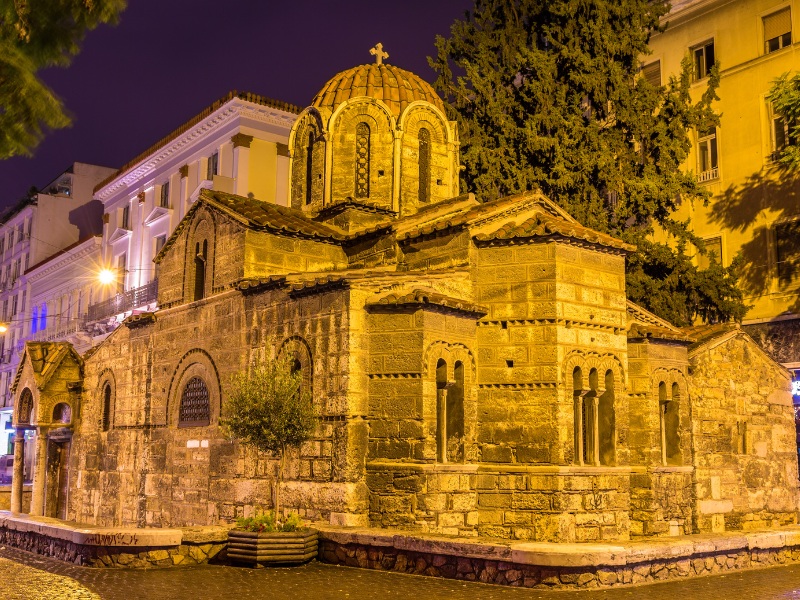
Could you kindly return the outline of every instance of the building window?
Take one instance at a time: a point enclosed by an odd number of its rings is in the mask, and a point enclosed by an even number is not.
[[[212,180],[214,176],[218,174],[219,162],[219,156],[218,152],[214,152],[208,159],[207,166],[207,180]]]
[[[313,132],[309,132],[308,143],[306,150],[306,197],[305,201],[306,205],[311,204],[313,195],[312,196],[313,178],[313,160],[314,140],[314,136]]]
[[[2,316],[2,321],[7,321],[9,316],[8,313],[8,301],[7,299],[3,301]]]
[[[198,377],[194,377],[189,380],[184,389],[181,398],[179,412],[178,427],[206,426],[210,424],[210,411],[209,392],[207,387],[203,380]]]
[[[715,127],[711,127],[710,129],[698,132],[698,181],[703,182],[718,178],[718,161],[717,138],[717,132]]]
[[[362,122],[357,125],[356,132],[355,161],[355,198],[369,198],[370,155],[370,127],[365,123]]]
[[[712,263],[722,264],[722,236],[716,236],[702,240],[705,251],[705,254],[699,253],[697,255],[697,263],[700,270],[708,269]]]
[[[160,206],[164,208],[169,208],[169,192],[170,190],[169,181],[167,181],[161,186],[160,195]]]
[[[12,296],[11,301],[11,314],[12,318],[17,314],[18,302],[18,297],[16,294]]]
[[[24,312],[26,308],[26,290],[23,290],[22,293],[20,311]]]
[[[31,424],[31,420],[33,405],[33,401],[32,394],[29,388],[25,388],[20,396],[19,405],[17,416],[17,422],[21,424]]]
[[[665,382],[659,382],[659,406],[662,462],[663,466],[671,465],[680,466],[682,462],[680,443],[679,387],[677,383],[672,384],[670,396]]]
[[[21,222],[17,227],[17,243],[21,243],[23,241],[24,237],[24,232],[23,225]]]
[[[714,41],[710,40],[692,48],[691,51],[694,67],[694,80],[696,81],[704,78],[708,76],[715,62]]]
[[[47,306],[45,302],[41,306],[39,318],[39,330],[44,331],[47,326]]]
[[[31,335],[36,334],[38,325],[38,307],[34,306],[32,309],[31,322]]]
[[[800,219],[790,220],[775,225],[777,273],[779,282],[782,285],[790,284],[796,280],[798,275],[798,269],[800,266]]]
[[[657,60],[642,67],[641,71],[644,78],[649,84],[655,87],[661,86],[661,67],[660,60]]]
[[[0,237],[0,254],[3,254],[5,250],[5,236],[1,236],[3,237]]]
[[[110,384],[106,383],[103,390],[103,402],[101,422],[102,427],[102,431],[109,431],[111,422],[111,410],[112,390]]]
[[[194,299],[195,301],[203,299],[205,295],[206,268],[208,244],[207,240],[204,240],[201,245],[200,241],[196,243],[195,256],[195,280]]]
[[[792,44],[791,26],[791,17],[790,8],[787,7],[763,18],[764,35],[765,45],[765,53],[771,53]]]
[[[130,207],[126,205],[123,209],[122,214],[122,220],[121,229],[129,229],[129,225]]]
[[[419,167],[419,202],[426,203],[430,201],[430,182],[431,176],[430,174],[431,152],[430,131],[426,128],[421,128],[418,133],[419,151]]]
[[[155,238],[155,252],[154,256],[158,254],[163,248],[166,242],[166,235],[160,235]]]

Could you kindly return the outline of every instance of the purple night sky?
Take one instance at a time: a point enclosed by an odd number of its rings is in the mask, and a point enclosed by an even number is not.
[[[432,82],[435,76],[425,57],[433,54],[435,34],[449,35],[450,25],[473,5],[471,0],[405,0],[399,3],[376,0],[343,0],[336,2],[233,0],[131,0],[117,27],[103,26],[89,33],[71,67],[46,70],[41,76],[63,100],[74,121],[71,128],[48,133],[32,158],[21,157],[0,161],[0,207],[15,203],[32,185],[43,187],[75,161],[119,167],[230,90],[248,91],[306,107],[328,78],[342,70],[375,60],[367,51],[379,41],[390,55],[388,62],[414,72]]]

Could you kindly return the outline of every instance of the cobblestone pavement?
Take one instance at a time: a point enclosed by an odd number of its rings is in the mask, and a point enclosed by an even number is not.
[[[365,599],[390,600],[414,598],[429,600],[476,598],[483,600],[639,600],[718,600],[785,599],[800,600],[800,565],[781,567],[642,586],[599,591],[570,592],[525,590],[505,587],[312,563],[301,567],[254,569],[220,566],[208,566],[161,570],[122,570],[79,567],[10,548],[0,548],[0,597],[4,600],[197,600],[228,598],[243,600],[263,598],[270,600],[291,600]]]

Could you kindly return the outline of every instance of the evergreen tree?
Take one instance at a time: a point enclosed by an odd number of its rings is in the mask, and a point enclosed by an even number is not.
[[[37,76],[38,70],[51,66],[68,66],[86,32],[103,23],[115,23],[126,4],[126,0],[0,0],[0,159],[29,154],[40,141],[46,128],[61,128],[71,124],[61,102],[55,95]]]
[[[648,40],[670,7],[664,0],[476,0],[475,8],[452,26],[450,38],[437,37],[437,56],[428,60],[439,75],[435,85],[449,103],[460,126],[465,187],[485,200],[538,188],[586,226],[620,237],[640,248],[628,262],[628,297],[677,325],[687,325],[697,318],[713,321],[742,318],[746,309],[735,283],[735,266],[699,272],[683,249],[690,242],[700,242],[673,216],[681,201],[708,199],[693,174],[680,171],[691,147],[688,131],[718,124],[712,107],[719,76],[715,65],[700,103],[693,104],[690,99],[691,63],[687,56],[682,72],[661,86],[651,85],[640,73],[642,58],[649,53]],[[672,236],[676,250],[652,240],[654,224]]]

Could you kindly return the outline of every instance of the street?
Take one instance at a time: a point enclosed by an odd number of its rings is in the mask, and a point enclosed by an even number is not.
[[[642,586],[579,592],[531,590],[336,566],[313,562],[302,567],[253,569],[222,566],[210,566],[157,570],[121,570],[80,567],[10,548],[0,548],[0,598],[7,600],[183,600],[268,598],[272,600],[307,599],[320,600],[350,598],[390,600],[412,598],[431,600],[466,598],[524,600],[610,600],[623,599],[670,600],[708,600],[800,599],[800,565],[751,571]]]

